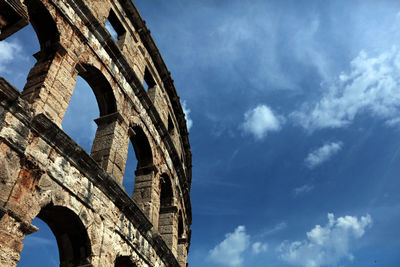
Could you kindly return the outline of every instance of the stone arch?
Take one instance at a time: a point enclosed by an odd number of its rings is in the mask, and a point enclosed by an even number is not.
[[[160,205],[159,208],[158,229],[161,235],[168,246],[175,252],[177,248],[177,222],[176,215],[178,210],[174,202],[174,193],[171,178],[165,173],[160,176],[160,197],[159,201]]]
[[[179,210],[178,221],[178,230],[177,235],[178,235],[177,256],[178,260],[180,264],[184,266],[186,264],[189,244],[189,239],[188,235],[186,231],[184,220],[182,213],[182,210]]]
[[[158,171],[155,165],[153,148],[150,143],[149,138],[143,127],[139,124],[136,123],[131,125],[129,130],[130,140],[134,149],[137,161],[137,165],[135,173],[135,180],[133,193],[132,197],[152,223],[156,225],[158,218],[158,211],[159,203],[158,194],[159,196],[158,182],[155,178]]]
[[[49,226],[57,240],[60,260],[60,267],[79,266],[91,263],[90,262],[91,254],[91,245],[88,234],[84,225],[78,215],[70,209],[63,206],[56,206],[50,203],[41,209],[37,217],[43,221]]]
[[[127,153],[129,141],[128,130],[128,125],[118,111],[118,102],[115,95],[115,91],[109,78],[102,68],[100,63],[93,59],[90,55],[86,55],[75,67],[75,73],[84,79],[91,89],[95,96],[98,107],[99,116],[95,121],[98,127],[95,135],[90,154],[95,161],[107,172],[113,175],[117,182],[122,183],[123,174]]]
[[[92,89],[95,95],[99,109],[100,117],[102,117],[117,112],[117,105],[113,90],[108,81],[101,71],[95,67],[85,63],[83,63],[76,66],[78,73],[89,85]]]
[[[115,261],[115,267],[136,267],[137,265],[133,262],[129,256],[118,256]]]
[[[30,71],[27,78],[27,82],[23,90],[23,97],[30,102],[37,98],[38,91],[45,81],[53,60],[57,51],[60,39],[60,35],[55,21],[51,15],[47,7],[39,0],[26,0],[25,3],[28,11],[30,22],[31,23],[39,41],[40,47],[40,51],[34,55],[37,61],[36,63]]]
[[[184,237],[184,226],[182,212],[180,209],[178,219],[178,239],[180,239]]]
[[[46,52],[53,49],[55,45],[59,43],[60,37],[59,30],[58,32],[57,26],[53,18],[48,10],[44,4],[39,0],[25,0],[24,3],[27,7],[28,12],[31,23],[37,35],[41,48],[41,52]]]
[[[143,130],[141,126],[137,125],[133,125],[130,129],[130,139],[134,148],[135,154],[137,158],[138,162],[136,172],[137,175],[146,174],[151,171],[154,164],[153,159],[153,154],[151,146],[146,134]]]
[[[160,210],[163,208],[167,208],[173,206],[174,202],[174,194],[173,187],[171,181],[171,180],[168,175],[164,173],[160,177]]]

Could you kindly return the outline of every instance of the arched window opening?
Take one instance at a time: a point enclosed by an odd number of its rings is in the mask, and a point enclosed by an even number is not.
[[[59,206],[48,205],[41,210],[37,217],[48,225],[56,239],[59,253],[59,262],[61,267],[66,266],[82,266],[90,263],[91,249],[89,238],[86,229],[78,216],[74,212],[67,208]]]
[[[34,66],[36,59],[32,55],[38,51],[40,46],[32,25],[28,25],[12,35],[5,40],[0,42],[0,76],[4,77],[7,81],[15,87],[21,92],[26,83],[26,79],[30,70]]]
[[[174,127],[175,129],[170,113],[168,116],[168,131],[170,135],[173,135],[174,133]]]
[[[16,1],[10,5],[11,1],[1,1],[0,6],[0,18],[1,38],[8,38],[0,42],[0,74],[20,91],[24,88],[24,94],[30,93],[42,83],[55,53],[58,48],[59,38],[59,34],[55,23],[47,9],[40,0],[27,0],[23,2],[27,7],[28,15],[26,14],[23,7],[19,7],[19,1]],[[29,13],[30,24],[24,28]],[[26,21],[21,24],[21,19]],[[25,89],[30,88],[30,91]],[[33,54],[35,58],[31,57]]]
[[[113,38],[118,44],[121,47],[123,44],[126,35],[126,31],[124,27],[113,10],[111,8],[110,10],[109,15],[106,21],[105,27],[109,32]]]
[[[159,232],[168,246],[173,250],[176,250],[177,242],[177,216],[176,218],[177,209],[174,205],[174,198],[173,189],[170,177],[163,173],[160,177],[160,203],[158,223],[158,228]]]
[[[153,158],[152,154],[151,147],[148,140],[146,135],[143,131],[139,126],[135,126],[131,128],[131,142],[133,146],[138,163],[137,164],[136,175],[146,174],[151,171],[152,171],[153,163]]]
[[[158,198],[156,197],[158,189],[154,185],[154,176],[156,172],[156,169],[153,162],[153,156],[151,147],[148,139],[141,127],[136,125],[130,127],[130,138],[137,160],[137,165],[135,173],[134,186],[132,197],[134,201],[135,201],[152,223],[156,223],[158,220]]]
[[[55,47],[59,42],[59,34],[55,22],[46,8],[40,0],[26,0],[24,2],[28,9],[28,12],[32,25],[36,32],[40,43],[41,52],[48,52],[55,49]]]
[[[103,152],[104,148],[109,151],[112,141],[105,143],[103,139],[107,139],[112,133],[110,133],[110,125],[116,121],[109,118],[105,120],[100,119],[116,112],[116,103],[112,89],[104,75],[97,69],[92,66],[84,64],[77,64],[78,76],[72,96],[62,123],[63,130],[72,137],[81,147],[85,149],[88,153],[94,149],[98,152],[92,145],[95,135],[98,144],[102,144],[102,159],[109,152]]]
[[[20,267],[29,267],[34,266],[49,267],[60,266],[59,253],[57,247],[57,242],[55,237],[53,233],[49,227],[45,222],[40,219],[36,217],[32,222],[34,226],[38,227],[38,231],[25,237],[24,242],[23,240],[24,245],[23,249],[20,255],[20,260],[17,266]]]
[[[83,64],[79,64],[77,67],[80,76],[85,79],[92,89],[96,97],[101,117],[110,114],[115,113],[117,110],[116,105],[116,101],[114,96],[113,91],[108,81],[100,71],[94,67],[89,65]]]
[[[36,33],[40,46],[40,51],[34,55],[37,61],[36,63],[30,71],[23,92],[26,99],[31,100],[35,98],[38,93],[37,89],[41,87],[46,77],[52,61],[57,51],[60,51],[59,40],[60,36],[56,24],[47,9],[40,0],[27,0],[24,2],[27,7],[30,21]]]
[[[162,174],[160,178],[160,210],[163,208],[167,208],[172,206],[173,204],[173,192],[170,178],[166,174]]]
[[[133,196],[134,189],[136,181],[137,181],[136,177],[143,177],[148,175],[153,169],[153,160],[152,155],[151,148],[146,135],[143,131],[139,126],[135,126],[130,128],[130,141],[128,151],[127,161],[126,162],[123,183],[122,183],[124,188],[127,193]]]
[[[138,161],[137,160],[134,148],[133,147],[132,142],[129,142],[128,154],[127,158],[123,180],[123,186],[126,192],[130,195],[134,194],[133,193],[135,181],[134,176],[135,178],[135,171],[137,168]]]
[[[156,85],[156,82],[155,82],[153,77],[151,73],[147,67],[145,69],[143,84],[144,89],[147,91],[148,91]]]
[[[93,119],[99,118],[99,110],[97,105],[95,96],[89,84],[80,76],[78,76],[73,94],[63,120],[62,125],[64,131],[76,142],[89,153],[96,133],[97,126]]]
[[[180,211],[179,210],[178,226],[178,239],[180,239],[184,238],[184,230],[183,221],[182,212]]]
[[[137,265],[133,263],[129,256],[118,256],[115,262],[115,267],[136,267]]]

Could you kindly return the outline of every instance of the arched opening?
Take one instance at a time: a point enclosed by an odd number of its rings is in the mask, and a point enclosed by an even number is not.
[[[116,105],[116,101],[114,96],[113,91],[108,81],[105,77],[101,72],[101,71],[94,67],[90,65],[86,64],[79,64],[77,67],[78,73],[91,87],[95,95],[100,113],[100,117],[114,113],[117,111]]]
[[[78,75],[73,93],[62,124],[64,131],[70,135],[77,143],[81,145],[104,170],[113,175],[118,181],[122,181],[123,171],[122,163],[126,157],[126,151],[122,151],[124,147],[124,140],[119,140],[127,137],[127,129],[122,128],[121,123],[121,117],[117,112],[117,105],[112,88],[107,79],[99,69],[87,64],[78,64],[76,68]],[[83,124],[87,128],[82,128]]]
[[[78,76],[73,93],[62,123],[63,130],[78,144],[89,153],[91,149],[96,132],[97,126],[94,120],[99,117],[99,111],[95,96],[89,84],[80,76]]]
[[[28,25],[12,35],[5,40],[0,41],[0,75],[21,92],[25,85],[28,74],[31,69],[37,60],[32,55],[38,51],[40,47],[37,37],[32,25]]]
[[[146,135],[142,129],[138,126],[132,126],[131,129],[130,140],[133,146],[137,160],[138,161],[136,171],[135,170],[136,175],[140,175],[147,174],[153,170],[153,157],[151,147]]]
[[[0,42],[0,74],[20,91],[24,88],[25,94],[32,93],[43,81],[52,60],[54,56],[59,39],[59,34],[55,23],[47,9],[40,0],[27,0],[23,2],[27,8],[27,13],[18,1],[2,1],[0,4],[0,19],[4,19],[0,24],[0,35],[6,34],[0,38],[7,38]],[[27,21],[23,23],[15,21],[18,18]],[[29,19],[30,24],[24,28]]]
[[[132,196],[134,190],[135,178],[135,172],[137,168],[138,162],[132,142],[129,142],[129,145],[127,158],[126,162],[124,175],[123,180],[123,187],[128,194]]]
[[[130,141],[137,161],[134,180],[134,187],[132,197],[146,215],[147,215],[151,222],[157,222],[158,214],[158,206],[155,205],[156,201],[155,196],[155,188],[153,179],[156,171],[153,161],[153,153],[147,136],[141,127],[137,125],[134,125],[129,128]],[[132,178],[133,176],[131,172],[127,173],[128,169],[125,176],[124,180],[129,180],[122,184],[132,183]],[[134,162],[127,162],[125,166],[133,167]],[[133,158],[130,154],[127,156]]]
[[[158,224],[158,229],[160,233],[163,237],[165,242],[171,249],[176,250],[177,242],[177,223],[176,218],[177,208],[174,204],[174,196],[172,183],[170,177],[166,174],[162,174],[160,177],[160,200]]]
[[[160,178],[160,209],[171,207],[173,204],[173,193],[172,186],[170,178],[166,174],[162,174]]]
[[[37,34],[40,44],[41,50],[42,52],[51,50],[55,48],[54,45],[58,44],[59,40],[59,35],[56,24],[47,9],[40,0],[25,0],[24,3],[27,7],[29,16],[31,23]]]
[[[50,267],[59,266],[60,264],[58,248],[56,239],[48,225],[43,221],[37,217],[30,223],[39,228],[37,232],[28,235],[24,238],[23,242],[24,246],[22,251],[20,255],[20,260],[17,266],[20,267],[29,267],[33,266]]]
[[[106,20],[105,26],[113,38],[117,43],[120,48],[122,48],[126,35],[126,31],[124,27],[115,13],[112,9],[110,9],[108,17]]]
[[[38,218],[48,225],[56,239],[59,255],[59,267],[82,266],[90,264],[91,248],[89,238],[86,229],[78,216],[68,208],[60,206],[54,206],[50,204],[42,209],[36,218]],[[40,257],[40,254],[36,256]]]
[[[29,101],[33,101],[38,96],[40,87],[43,85],[56,53],[59,49],[59,40],[60,36],[56,24],[47,9],[40,0],[27,0],[24,2],[27,7],[30,20],[38,38],[40,46],[40,51],[34,55],[37,61],[28,74],[27,81],[23,90],[23,97]]]
[[[173,135],[174,133],[174,128],[175,130],[174,124],[173,122],[170,114],[168,114],[168,124],[167,128],[168,126],[168,131],[170,135]]]
[[[62,125],[63,129],[67,133],[83,148],[90,154],[97,127],[94,119],[117,112],[116,111],[116,102],[113,94],[112,89],[107,80],[101,72],[92,66],[85,64],[77,64],[78,76],[76,81],[74,90],[63,120]],[[87,126],[83,129],[82,129],[83,125]],[[103,123],[100,127],[104,127]]]
[[[178,224],[178,240],[184,237],[184,231],[183,220],[182,213],[183,212],[179,211]]]
[[[115,267],[136,267],[137,265],[133,263],[129,256],[119,256],[118,258],[117,256],[115,263]]]

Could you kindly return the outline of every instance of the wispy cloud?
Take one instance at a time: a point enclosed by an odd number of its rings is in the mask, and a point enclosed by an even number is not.
[[[287,223],[285,221],[281,221],[283,222],[280,222],[273,227],[269,229],[263,231],[260,235],[262,237],[268,236],[276,233],[281,231],[287,227]]]
[[[314,168],[319,165],[328,160],[335,154],[342,149],[344,143],[340,142],[332,142],[330,143],[324,144],[323,146],[317,149],[316,149],[308,154],[305,160],[305,164],[311,169]],[[308,188],[303,188],[304,190]]]
[[[247,111],[244,115],[244,121],[241,126],[244,132],[251,134],[258,140],[262,139],[266,136],[268,132],[275,131],[279,131],[284,120],[283,117],[276,115],[268,106],[264,105],[259,105],[254,108]]]
[[[305,103],[301,109],[292,113],[291,117],[304,128],[311,132],[318,129],[327,128],[335,128],[344,127],[352,123],[357,114],[367,112],[372,115],[382,118],[390,125],[399,122],[400,116],[399,105],[400,107],[400,52],[397,47],[393,47],[390,51],[383,53],[376,57],[369,57],[366,52],[362,51],[350,64],[351,70],[347,73],[342,73],[328,88],[327,92],[316,103]]]
[[[189,131],[193,125],[193,122],[191,118],[190,119],[190,114],[191,110],[187,107],[187,105],[186,101],[183,101],[182,103],[182,107],[184,112],[187,124],[187,127]]]
[[[302,195],[306,194],[310,192],[314,189],[314,185],[305,184],[301,186],[294,189],[293,192],[296,197]]]
[[[341,261],[345,259],[351,260],[355,257],[351,254],[351,243],[363,236],[367,228],[372,225],[372,220],[370,215],[363,216],[359,218],[352,216],[346,216],[335,219],[333,214],[329,213],[328,216],[328,223],[324,226],[316,225],[311,231],[306,233],[308,239],[301,241],[296,241],[292,242],[284,241],[278,248],[278,252],[283,260],[292,265],[309,267],[330,266],[335,266]]]
[[[53,246],[55,243],[56,242],[54,238],[54,240],[52,240],[48,238],[37,236],[31,236],[28,238],[24,239],[24,246]]]

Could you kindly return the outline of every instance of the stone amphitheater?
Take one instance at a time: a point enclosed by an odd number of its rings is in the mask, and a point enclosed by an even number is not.
[[[30,71],[22,92],[17,91],[5,78],[0,78],[0,266],[16,266],[20,259],[24,238],[39,230],[31,221],[37,217],[48,225],[56,237],[61,267],[93,266],[187,266],[187,258],[190,242],[191,208],[190,195],[191,173],[191,154],[185,117],[173,80],[145,23],[131,0],[0,0],[0,40],[4,40],[30,23],[35,31],[40,44],[40,51],[35,54],[36,63]],[[90,155],[64,132],[61,125],[79,75],[89,84],[97,100],[99,114],[96,133]],[[134,147],[137,163],[133,193],[125,191],[122,185],[130,142]],[[118,35],[113,37],[105,27],[107,21]]]

